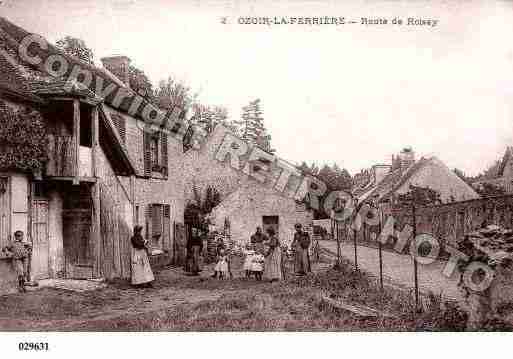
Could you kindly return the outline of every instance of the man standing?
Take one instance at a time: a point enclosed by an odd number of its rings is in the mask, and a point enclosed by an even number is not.
[[[261,227],[257,227],[256,229],[256,233],[255,233],[250,237],[250,241],[254,248],[255,252],[259,252],[264,250],[264,242],[268,240],[267,236],[262,232],[262,228]]]
[[[295,225],[296,232],[294,235],[294,239],[292,243],[292,247],[294,251],[295,255],[295,270],[296,274],[301,275],[305,275],[311,271],[310,261],[309,254],[310,238],[308,233],[303,231],[300,222]]]

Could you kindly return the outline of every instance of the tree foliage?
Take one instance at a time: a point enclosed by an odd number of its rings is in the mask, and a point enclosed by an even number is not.
[[[83,40],[70,36],[66,36],[56,42],[56,46],[63,51],[68,54],[77,58],[86,63],[93,65],[94,63],[94,55],[92,49],[88,48]]]
[[[217,206],[221,201],[219,192],[213,186],[208,186],[205,190],[205,194],[203,197],[198,187],[193,187],[193,191],[194,199],[186,205],[184,213],[185,222],[199,228],[206,230],[208,229],[209,222],[207,218],[208,214],[210,214],[213,208]]]
[[[47,133],[45,123],[39,112],[29,109],[15,110],[9,107],[4,103],[0,102],[0,170],[9,170],[32,171],[38,169],[42,169],[44,163],[47,159]]]
[[[409,191],[403,194],[398,194],[398,204],[405,206],[425,206],[438,204],[442,203],[440,194],[439,192],[428,187],[424,187],[411,185],[409,187]]]
[[[264,124],[263,111],[261,107],[260,99],[253,100],[246,106],[242,108],[241,120],[234,121],[234,125],[238,127],[238,131],[242,139],[252,144],[256,145],[265,151],[272,153],[276,152],[271,145],[271,137]]]
[[[476,186],[475,185],[475,189],[478,194],[482,197],[491,197],[504,195],[506,193],[504,188],[494,184],[485,182],[483,182]]]
[[[130,88],[154,104],[157,105],[156,97],[154,91],[153,86],[151,82],[143,71],[132,65],[129,65],[129,82]]]
[[[197,94],[192,92],[191,88],[184,82],[175,79],[171,77],[169,77],[165,80],[160,81],[158,86],[155,91],[156,102],[158,106],[165,111],[172,111],[177,108],[181,111],[188,111],[191,107],[197,97]]]

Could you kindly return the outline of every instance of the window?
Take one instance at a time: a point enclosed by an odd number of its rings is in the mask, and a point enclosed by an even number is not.
[[[159,159],[158,142],[158,138],[155,137],[151,139],[150,143],[151,159],[152,165],[152,169],[159,166]]]
[[[135,224],[138,225],[139,223],[139,207],[137,204],[135,207]]]
[[[144,174],[148,177],[167,177],[168,173],[168,157],[167,134],[162,132],[157,132],[151,133],[145,130],[144,135]]]
[[[161,204],[155,203],[148,205],[147,210],[146,231],[147,235],[146,236],[152,248],[162,250],[165,248],[169,248],[170,237],[169,232],[170,234],[170,206],[167,204]]]

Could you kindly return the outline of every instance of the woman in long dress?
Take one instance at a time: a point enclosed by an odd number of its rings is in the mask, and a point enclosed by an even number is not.
[[[147,241],[142,237],[141,232],[143,227],[138,225],[134,227],[134,233],[131,239],[132,248],[131,263],[131,284],[140,287],[151,287],[154,280],[154,276],[150,265],[147,253]]]
[[[281,264],[282,266],[282,253],[279,241],[274,230],[275,229],[270,228],[267,230],[269,238],[268,243],[269,250],[266,256],[264,271],[264,277],[272,282],[275,281],[283,280]]]

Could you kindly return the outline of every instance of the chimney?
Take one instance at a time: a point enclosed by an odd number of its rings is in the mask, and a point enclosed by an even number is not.
[[[379,164],[378,165],[374,165],[372,168],[373,172],[373,179],[375,184],[377,184],[381,182],[389,173],[392,167],[391,165]]]
[[[128,57],[124,56],[113,56],[101,58],[102,63],[104,68],[105,68],[114,75],[127,86],[130,87],[129,80],[129,66],[131,61]]]
[[[399,160],[400,167],[403,171],[404,170],[411,166],[415,161],[415,154],[411,147],[406,147],[408,148],[404,148],[398,156]]]

